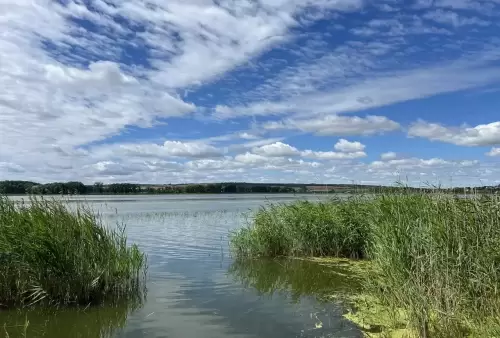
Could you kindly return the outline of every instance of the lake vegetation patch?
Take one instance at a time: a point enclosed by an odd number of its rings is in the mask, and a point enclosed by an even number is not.
[[[107,227],[101,221],[100,216],[87,207],[80,205],[71,210],[64,202],[50,199],[32,198],[27,202],[19,203],[0,196],[0,307],[13,307],[37,305],[52,306],[86,306],[141,297],[145,290],[145,276],[147,268],[147,258],[136,245],[128,245],[124,227]]]

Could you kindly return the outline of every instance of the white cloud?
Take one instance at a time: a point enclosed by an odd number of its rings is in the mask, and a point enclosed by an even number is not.
[[[247,132],[243,132],[239,134],[239,137],[243,139],[252,140],[258,139],[260,137],[258,136]]]
[[[339,151],[344,152],[351,153],[356,152],[360,152],[364,151],[365,147],[365,145],[364,145],[359,142],[351,142],[344,139],[340,139],[335,145],[334,148]]]
[[[365,152],[361,151],[351,152],[347,153],[343,152],[330,152],[332,151],[327,152],[319,151],[306,150],[301,153],[303,157],[320,160],[346,160],[357,159],[362,158],[367,156]]]
[[[0,65],[0,84],[3,89],[0,93],[0,104],[2,111],[0,118],[0,133],[3,145],[0,150],[0,155],[15,156],[19,153],[17,149],[22,142],[22,151],[31,152],[48,152],[55,147],[75,147],[107,138],[124,130],[126,126],[136,125],[146,127],[156,123],[157,119],[175,116],[185,116],[195,109],[194,105],[182,101],[175,95],[151,86],[145,81],[125,72],[117,63],[111,61],[90,63],[88,67],[76,67],[64,65],[45,54],[43,50],[33,47],[39,44],[35,35],[30,35],[28,31],[18,34],[18,30],[10,30],[4,27],[2,31],[12,32],[0,42],[0,54],[2,58]],[[39,33],[43,35],[48,27],[41,26]],[[55,19],[53,30],[59,28]],[[12,16],[16,13],[14,5]]]
[[[366,153],[363,151],[365,147],[364,145],[358,142],[352,142],[342,139],[335,145],[335,149],[339,150],[338,152],[328,151],[320,151],[306,150],[300,151],[296,148],[288,144],[280,142],[265,145],[260,147],[256,147],[252,149],[252,153],[248,152],[235,156],[235,160],[238,162],[250,164],[263,163],[267,163],[271,165],[282,163],[290,164],[285,161],[296,161],[291,159],[285,159],[285,157],[291,157],[300,156],[305,158],[314,159],[322,161],[339,160],[351,160],[366,157]]]
[[[114,88],[129,84],[137,83],[137,80],[133,77],[123,74],[118,64],[108,61],[98,61],[89,65],[88,70],[84,70],[70,67],[65,67],[61,65],[54,65],[50,64],[45,66],[45,76],[49,82],[65,85],[71,85],[86,86],[93,87],[98,86],[105,89],[108,87]]]
[[[299,130],[322,136],[337,136],[360,135],[373,135],[396,130],[401,127],[398,123],[382,116],[369,116],[365,117],[349,116],[329,115],[327,116],[310,119],[290,119],[277,122],[269,122],[264,124],[262,128],[269,130],[284,130],[282,129]]]
[[[466,89],[479,87],[500,82],[500,68],[491,67],[484,61],[492,55],[486,52],[482,55],[478,55],[476,61],[462,60],[449,64],[408,71],[394,72],[380,76],[375,76],[371,78],[354,80],[354,84],[346,86],[345,81],[337,88],[326,91],[317,90],[311,93],[301,91],[290,97],[282,100],[254,102],[254,103],[236,107],[219,106],[215,111],[215,117],[222,119],[230,119],[245,116],[268,116],[293,114],[295,116],[310,117],[315,115],[344,113],[364,110],[427,97]]]
[[[244,153],[246,154],[240,154],[235,156],[235,161],[245,164],[249,164],[251,165],[268,163],[270,161],[269,160],[266,156],[254,154],[249,152]]]
[[[495,0],[486,2],[473,0],[436,0],[433,5],[437,7],[474,11],[485,16],[490,16],[495,13],[495,8],[493,3],[499,1]]]
[[[200,157],[221,156],[221,151],[212,146],[204,144],[192,142],[166,141],[164,145],[165,150],[169,155],[183,157]]]
[[[211,145],[200,142],[165,141],[163,145],[142,143],[144,144],[121,144],[113,148],[115,153],[121,152],[125,155],[132,155],[142,157],[172,157],[195,158],[205,158],[222,156],[222,151]],[[103,155],[108,156],[109,154]]]
[[[395,160],[397,158],[397,154],[394,152],[385,152],[387,153],[382,153],[380,157],[381,157],[382,160]]]
[[[440,9],[428,12],[423,16],[426,19],[432,20],[438,23],[443,24],[450,25],[455,27],[468,26],[472,26],[476,25],[481,26],[489,26],[491,23],[488,21],[483,20],[477,17],[465,17],[455,12],[448,10],[443,10]]]
[[[494,147],[485,155],[493,157],[496,156],[500,156],[500,148],[498,147]]]
[[[375,161],[371,163],[369,167],[372,169],[380,170],[381,169],[413,169],[419,167],[419,168],[430,167],[436,167],[445,165],[449,164],[449,162],[439,158],[434,158],[427,160],[415,158],[409,158],[407,159],[396,159],[385,161]]]
[[[234,158],[240,162],[242,161],[253,162],[257,161],[264,162],[264,158],[271,158],[295,156],[301,156],[307,158],[321,160],[351,160],[366,157],[366,153],[364,151],[365,146],[359,142],[350,142],[344,139],[340,139],[334,146],[338,152],[328,151],[320,151],[306,150],[300,151],[296,148],[288,144],[278,142],[253,149],[253,154],[248,152],[243,155],[239,155]]]
[[[295,156],[299,154],[299,152],[296,148],[284,143],[280,142],[275,143],[266,145],[256,148],[252,150],[254,153],[268,157],[276,157],[291,156]]]
[[[473,166],[478,164],[479,162],[475,160],[473,161],[449,161],[439,158],[424,159],[414,158],[408,158],[406,159],[396,159],[384,161],[375,161],[369,164],[369,168],[373,170],[404,170],[420,168],[432,168],[455,167],[468,167]]]
[[[168,62],[157,60],[154,65],[161,68],[161,72],[155,74],[154,80],[172,87],[187,86],[210,80],[257,55],[274,44],[284,40],[290,27],[296,26],[303,10],[323,10],[332,9],[345,10],[357,8],[360,2],[346,0],[313,2],[308,0],[255,2],[249,0],[235,1],[221,1],[220,7],[208,1],[187,2],[182,0],[176,0],[151,9],[145,4],[128,3],[124,4],[120,1],[113,1],[114,5],[129,13],[129,17],[135,17],[138,22],[153,25],[161,34],[144,33],[142,35],[150,45],[164,53],[176,55]],[[178,34],[183,43],[175,43],[174,34]],[[169,37],[169,44],[165,44],[164,37]]]
[[[182,168],[181,164],[176,162],[159,160],[145,161],[138,161],[134,159],[129,162],[118,161],[120,162],[110,161],[99,161],[94,164],[85,166],[83,167],[83,171],[98,176],[129,176],[138,173],[153,173],[159,171],[165,172],[177,171]]]
[[[289,169],[306,168],[317,168],[323,165],[318,162],[313,162],[305,161],[301,159],[297,160],[283,157],[269,157],[248,152],[243,154],[239,154],[234,157],[234,162],[230,158],[226,158],[225,165],[228,168],[240,168],[251,169],[255,168],[257,169],[276,170],[281,171]]]
[[[78,1],[53,2],[47,1],[7,0],[0,14],[0,30],[4,33],[0,42],[0,85],[3,89],[0,93],[0,134],[2,139],[1,156],[26,165],[31,169],[41,163],[27,163],[26,154],[43,153],[40,161],[68,166],[55,150],[59,148],[74,149],[121,133],[131,126],[147,128],[166,118],[187,116],[197,108],[193,104],[182,101],[177,93],[182,88],[211,81],[276,44],[289,38],[286,31],[291,27],[296,26],[305,10],[353,10],[352,1],[279,1],[259,3],[252,1],[222,1],[217,5],[210,1],[186,1],[174,0],[167,3],[131,1],[93,1],[91,6]],[[88,20],[90,25],[80,25],[76,19]],[[184,148],[181,152],[193,155],[192,150]]]
[[[424,121],[418,121],[410,126],[407,134],[411,137],[420,137],[429,139],[435,141],[440,141],[457,145],[466,146],[484,146],[500,144],[500,122],[494,122],[487,124],[478,125],[474,127],[463,126],[459,127],[448,127],[435,123],[431,123]]]
[[[265,138],[246,142],[239,144],[230,144],[228,147],[229,150],[237,152],[238,151],[249,149],[256,148],[282,141],[285,137],[278,137],[276,138]]]

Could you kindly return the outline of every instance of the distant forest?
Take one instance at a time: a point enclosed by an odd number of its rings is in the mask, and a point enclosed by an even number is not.
[[[57,182],[45,184],[41,184],[29,181],[0,181],[0,194],[58,194],[69,195],[74,194],[78,195],[89,194],[173,194],[196,193],[288,193],[305,192],[305,190],[297,186],[274,185],[234,183],[194,184],[164,185],[145,185],[129,183],[123,183],[105,184],[98,182],[91,185],[86,185],[81,182],[74,181],[70,182]]]
[[[226,193],[357,193],[376,193],[398,191],[402,189],[418,191],[439,191],[461,194],[469,192],[484,193],[491,193],[500,192],[500,186],[465,187],[446,189],[424,188],[414,188],[398,186],[387,186],[344,184],[334,184],[330,185],[320,184],[282,184],[233,182],[200,184],[178,184],[158,185],[123,183],[104,184],[99,181],[89,186],[77,181],[65,182],[57,182],[44,184],[28,181],[7,181],[0,181],[0,194],[9,195],[18,194],[51,195],[55,194],[70,195],[97,194],[174,194],[205,193],[215,194]]]

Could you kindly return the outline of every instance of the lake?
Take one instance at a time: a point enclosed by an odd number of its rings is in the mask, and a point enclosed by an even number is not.
[[[120,223],[125,223],[129,241],[137,244],[147,253],[149,265],[146,300],[141,304],[125,304],[113,307],[90,307],[86,309],[62,309],[19,311],[0,311],[0,336],[22,337],[23,325],[28,320],[27,337],[127,337],[214,338],[237,337],[287,338],[292,337],[362,337],[357,327],[342,317],[345,311],[340,304],[322,301],[328,294],[354,287],[355,283],[331,269],[317,263],[298,260],[256,260],[248,262],[234,262],[228,250],[228,235],[230,231],[244,226],[254,210],[267,203],[279,203],[302,199],[315,200],[329,198],[324,195],[235,194],[227,195],[81,196],[66,198],[71,204],[85,202],[101,214],[104,221],[111,226]],[[12,197],[18,201],[23,197]]]

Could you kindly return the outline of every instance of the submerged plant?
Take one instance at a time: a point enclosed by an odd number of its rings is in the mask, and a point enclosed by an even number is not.
[[[5,306],[42,304],[59,305],[84,305],[100,303],[106,300],[114,300],[135,297],[144,290],[144,279],[147,265],[145,256],[136,245],[128,246],[123,226],[115,229],[104,226],[99,216],[86,207],[80,205],[73,211],[61,201],[32,198],[26,203],[19,204],[4,197],[0,197],[0,303]]]

